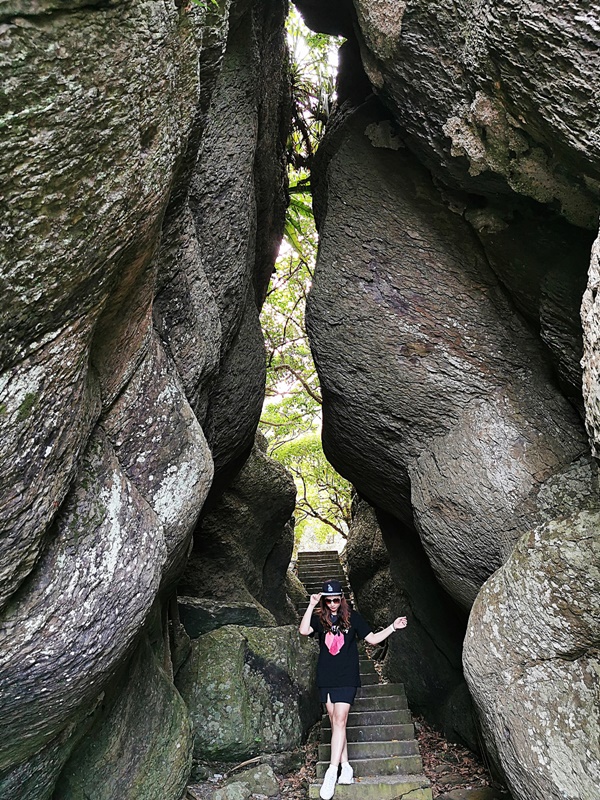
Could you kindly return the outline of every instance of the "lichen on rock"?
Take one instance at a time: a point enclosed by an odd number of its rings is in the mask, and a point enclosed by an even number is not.
[[[483,587],[472,610],[464,650],[465,673],[480,714],[486,739],[516,796],[544,800],[550,797],[592,798],[600,780],[600,753],[596,745],[600,732],[598,697],[600,689],[600,664],[597,657],[597,644],[600,638],[597,609],[600,590],[600,551],[597,530],[600,519],[597,508],[566,513],[524,535],[504,566]]]

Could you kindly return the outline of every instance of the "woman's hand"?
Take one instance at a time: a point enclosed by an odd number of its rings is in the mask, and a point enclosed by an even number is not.
[[[316,593],[311,595],[310,600],[310,605],[314,607],[318,604],[322,595],[322,593]]]
[[[392,624],[395,631],[406,627],[407,625],[407,618],[405,617],[397,617]]]

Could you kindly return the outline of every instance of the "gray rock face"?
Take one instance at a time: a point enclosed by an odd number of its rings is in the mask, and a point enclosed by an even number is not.
[[[2,618],[0,658],[4,736],[0,757],[0,772],[12,769],[64,734],[91,711],[101,698],[103,685],[115,667],[129,653],[156,596],[168,553],[159,520],[122,470],[105,437],[97,434],[88,446],[77,483],[71,491],[50,544],[32,576],[22,586],[18,597],[7,606]]]
[[[0,792],[14,798],[51,798],[58,777],[75,746],[82,742],[107,687],[118,697],[116,682],[137,644],[151,608],[166,604],[187,556],[194,530],[217,468],[225,476],[252,448],[264,384],[264,349],[257,317],[281,229],[285,195],[286,73],[283,2],[201,4],[52,2],[26,3],[14,0],[0,10],[0,71],[7,98],[0,172],[4,226],[0,257],[0,459],[0,641],[0,697],[6,734],[0,743]],[[123,697],[119,712],[104,720],[103,740],[127,747],[137,735],[133,698]],[[71,796],[101,783],[93,756],[78,749],[79,768],[68,773]],[[125,797],[147,798],[140,750],[137,767],[101,789]],[[184,746],[170,778],[158,779],[162,800],[179,800],[186,762]],[[155,674],[148,679],[164,712],[181,721],[180,701]],[[232,209],[233,217],[222,220],[216,196]]]
[[[293,547],[293,526],[290,521],[295,505],[296,488],[291,475],[277,462],[263,453],[264,441],[260,437],[241,471],[214,506],[205,514],[195,535],[194,548],[179,586],[179,594],[222,601],[261,604],[263,615],[267,616],[266,607],[280,624],[297,620],[293,605],[287,603],[286,586],[286,570],[291,558]]]
[[[247,603],[228,601],[221,601],[202,598],[180,596],[178,600],[179,613],[181,622],[190,638],[194,639],[201,635],[226,625],[257,626],[271,627],[276,625],[275,619],[265,608],[255,603]]]
[[[375,88],[399,119],[416,153],[444,182],[486,196],[521,194],[545,204],[558,203],[564,216],[576,225],[596,227],[599,203],[598,174],[600,139],[597,134],[600,112],[594,89],[599,35],[594,17],[580,0],[546,2],[542,13],[539,7],[506,0],[492,4],[468,4],[457,6],[413,0],[396,3],[379,3],[368,0],[355,0],[363,64]]]
[[[210,394],[205,427],[217,474],[248,454],[252,446],[262,407],[265,379],[265,359],[263,339],[258,316],[272,270],[284,221],[286,202],[284,187],[285,168],[283,131],[287,124],[287,52],[283,35],[285,5],[279,0],[269,0],[249,7],[246,13],[230,19],[227,43],[203,133],[202,155],[192,180],[190,198],[204,272],[217,310],[220,326],[220,367]]]
[[[172,130],[187,131],[197,83],[192,28],[162,4],[147,2],[100,9],[92,13],[77,10],[78,4],[60,4],[64,14],[53,15],[51,25],[28,6],[28,17],[12,19],[23,11],[20,3],[5,3],[1,14],[13,23],[3,26],[0,64],[10,112],[0,168],[7,237],[3,246],[1,334],[1,458],[11,469],[1,471],[0,502],[8,535],[2,537],[0,601],[4,602],[32,568],[46,541],[44,536],[66,494],[100,408],[100,391],[90,366],[97,327],[105,309],[145,274],[156,242],[169,189],[162,177],[172,171],[182,141]],[[133,112],[124,114],[124,104],[110,99],[130,97]],[[177,52],[180,68],[170,67],[171,54]]]
[[[308,729],[319,716],[318,696],[313,692],[317,651],[312,642],[300,637],[295,626],[268,628],[226,626],[199,637],[192,644],[192,653],[176,677],[176,684],[190,710],[194,734],[194,756],[199,759],[235,761],[252,757],[261,752],[284,752],[300,746]]]
[[[590,264],[588,285],[583,297],[581,311],[584,333],[584,353],[582,361],[583,373],[583,391],[586,413],[586,425],[593,454],[597,457],[600,455],[600,401],[598,397],[597,388],[600,381],[600,361],[598,343],[600,332],[600,299],[598,299],[598,289],[600,285],[600,236],[594,243]]]
[[[598,506],[581,510],[580,498],[573,497],[567,485],[563,495],[563,514],[524,535],[504,566],[484,586],[473,607],[465,640],[464,659],[465,673],[484,726],[485,735],[516,797],[534,800],[565,799],[589,800],[596,796],[600,778],[600,708],[598,704],[600,666],[597,650],[599,635],[598,598],[600,591],[600,549],[598,535]],[[589,475],[589,464],[577,468],[595,482],[595,475]]]
[[[191,769],[192,745],[191,726],[186,706],[175,688],[171,677],[164,670],[147,642],[143,642],[128,667],[125,684],[115,704],[87,735],[81,746],[76,749],[61,776],[53,797],[57,800],[85,800],[92,797],[97,800],[132,799],[161,800],[165,797],[182,797]]]
[[[577,415],[553,385],[541,347],[510,306],[469,227],[443,204],[428,175],[405,150],[374,103],[340,121],[323,145],[318,194],[320,245],[316,275],[307,310],[308,329],[324,392],[324,447],[333,464],[373,503],[417,530],[441,585],[459,602],[469,608],[484,580],[503,563],[523,530],[531,527],[541,514],[537,497],[545,481],[564,469],[586,448]]]
[[[156,337],[153,337],[150,350],[105,418],[103,425],[113,444],[118,458],[125,472],[151,506],[161,524],[167,548],[167,561],[164,566],[163,581],[171,580],[181,572],[189,547],[189,535],[195,524],[211,484],[213,469],[211,456],[204,434],[181,389],[177,374],[168,361]]]

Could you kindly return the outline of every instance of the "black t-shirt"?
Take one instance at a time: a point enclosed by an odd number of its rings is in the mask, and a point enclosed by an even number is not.
[[[344,641],[343,645],[335,655],[331,654],[326,643],[326,634],[320,619],[317,614],[312,615],[310,624],[319,641],[320,650],[317,668],[317,686],[324,687],[361,686],[357,642],[358,637],[363,639],[372,631],[371,627],[358,612],[352,610],[350,618],[350,629],[343,635]]]

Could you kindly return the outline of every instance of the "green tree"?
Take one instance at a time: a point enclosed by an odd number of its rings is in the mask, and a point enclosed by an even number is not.
[[[289,17],[289,42],[292,61],[291,74],[293,97],[293,124],[288,147],[290,197],[283,243],[262,313],[262,319],[267,351],[267,377],[266,398],[260,426],[268,441],[270,455],[287,467],[294,476],[298,493],[296,513],[297,538],[309,529],[317,540],[324,541],[327,533],[333,531],[346,536],[350,516],[350,486],[325,459],[321,444],[321,394],[304,324],[305,303],[313,276],[317,247],[317,238],[312,211],[309,168],[332,103],[333,81],[331,76],[332,48],[331,38],[312,34],[303,26],[296,12]]]

